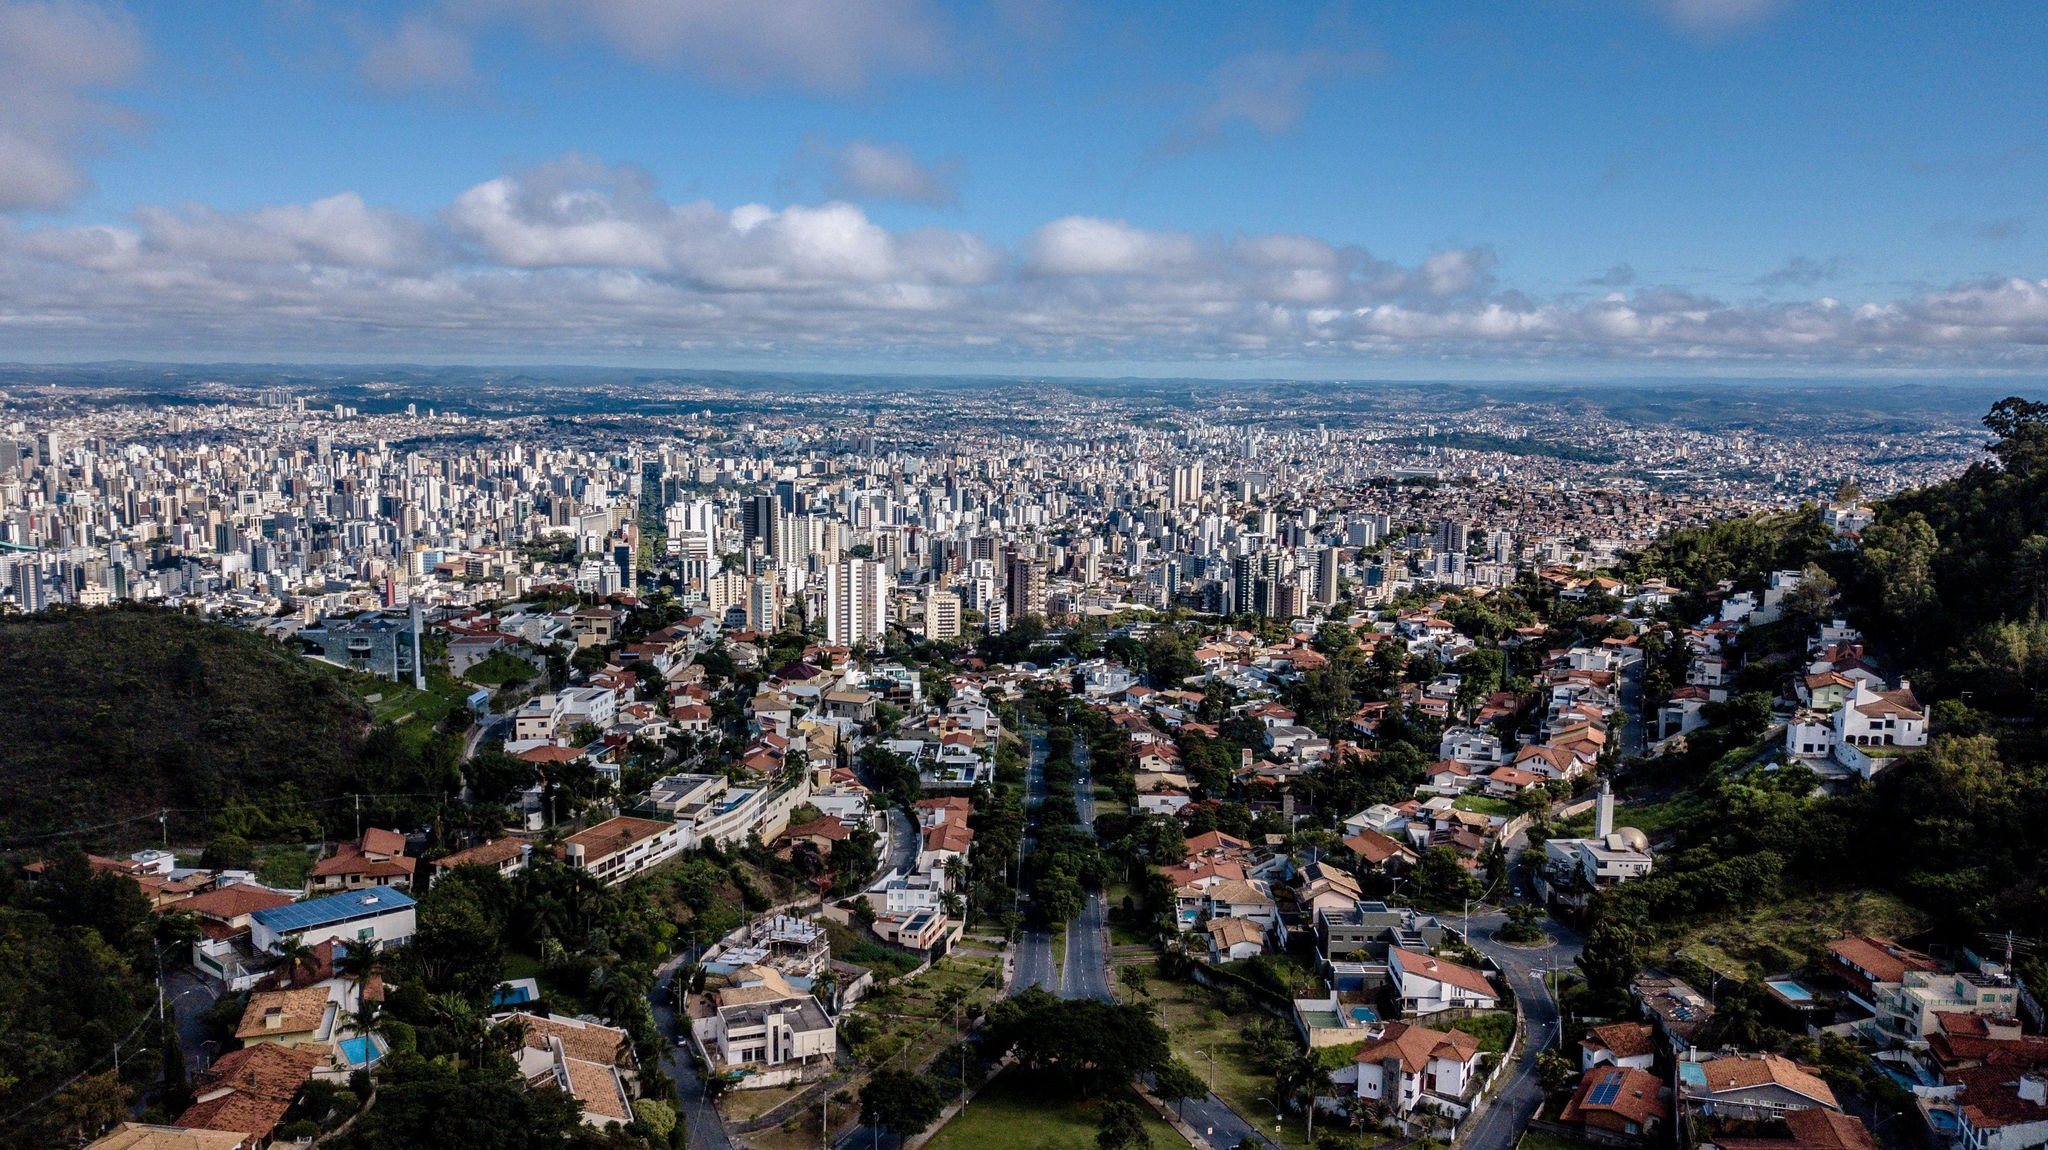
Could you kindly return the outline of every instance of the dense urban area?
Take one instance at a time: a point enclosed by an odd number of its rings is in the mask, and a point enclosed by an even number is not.
[[[1397,385],[110,367],[0,373],[0,1146],[111,1150],[468,1147],[1360,1150],[1367,1147],[2021,1150],[2048,1145],[2048,1020],[2040,1003],[2048,898],[2048,405],[1977,390],[1768,384]]]

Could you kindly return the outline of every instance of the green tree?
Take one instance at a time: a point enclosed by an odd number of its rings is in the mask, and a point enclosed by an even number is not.
[[[1099,1111],[1096,1144],[1099,1150],[1131,1150],[1135,1148],[1149,1148],[1151,1143],[1142,1112],[1136,1103],[1121,1098],[1104,1102]]]
[[[884,1068],[874,1072],[860,1091],[860,1115],[863,1124],[885,1130],[902,1139],[921,1133],[936,1121],[944,1109],[944,1091],[933,1078],[903,1070]]]
[[[1153,1092],[1162,1101],[1174,1106],[1178,1114],[1182,1104],[1187,1100],[1205,1097],[1208,1092],[1205,1082],[1187,1064],[1177,1059],[1170,1059],[1155,1069]]]

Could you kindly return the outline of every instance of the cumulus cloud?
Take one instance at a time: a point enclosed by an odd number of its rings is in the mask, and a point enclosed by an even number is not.
[[[925,165],[905,145],[856,139],[831,153],[829,192],[836,197],[852,199],[889,199],[940,207],[953,207],[959,204],[958,185],[965,167],[957,158]]]
[[[62,208],[87,192],[91,182],[78,162],[80,154],[100,144],[109,134],[133,130],[139,121],[132,112],[106,100],[105,93],[129,83],[140,69],[144,56],[143,40],[124,12],[74,0],[30,4],[0,0],[0,210]]]
[[[1339,52],[1310,48],[1301,52],[1257,51],[1234,57],[1217,68],[1206,80],[1199,103],[1159,146],[1158,152],[1176,154],[1219,145],[1235,130],[1247,129],[1265,136],[1279,136],[1297,131],[1306,113],[1315,87],[1326,82],[1351,78],[1380,69],[1384,59],[1376,52],[1361,50]]]
[[[1784,0],[1658,0],[1658,5],[1669,22],[1685,33],[1706,37],[1719,37],[1751,28],[1769,20],[1784,6]]]
[[[141,208],[122,225],[28,227],[0,222],[0,326],[18,353],[520,356],[637,360],[705,353],[993,359],[1227,359],[1368,361],[1385,357],[1730,361],[1772,364],[2048,364],[2048,281],[2013,277],[1966,283],[1895,300],[1736,303],[1688,292],[1620,286],[1595,298],[1534,299],[1496,286],[1497,259],[1487,247],[1446,248],[1409,263],[1295,232],[1212,236],[1084,215],[1052,220],[1023,237],[1014,253],[963,229],[887,229],[844,200],[776,207],[669,201],[645,170],[574,155],[475,184],[430,218],[375,206],[352,194],[231,213],[200,205]]]
[[[460,194],[443,215],[455,236],[476,246],[491,263],[518,268],[617,268],[678,277],[706,290],[777,290],[891,282],[958,285],[982,282],[994,274],[998,254],[972,234],[933,229],[896,234],[874,224],[857,206],[839,201],[776,210],[747,204],[726,212],[707,202],[672,205],[660,198],[652,176],[634,165],[606,165],[590,157],[573,156],[481,184]]]

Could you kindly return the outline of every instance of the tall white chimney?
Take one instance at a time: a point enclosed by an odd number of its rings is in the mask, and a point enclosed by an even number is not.
[[[1614,799],[1612,793],[1610,780],[1603,778],[1596,806],[1596,821],[1594,839],[1603,840],[1613,832]]]

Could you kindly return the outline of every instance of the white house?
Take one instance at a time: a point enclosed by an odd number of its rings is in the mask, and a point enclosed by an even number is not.
[[[1452,760],[1469,765],[1493,766],[1508,763],[1508,757],[1498,736],[1488,731],[1463,727],[1452,727],[1445,730],[1440,742],[1439,758],[1443,760]]]
[[[288,937],[308,946],[337,939],[350,944],[376,943],[388,948],[408,941],[416,929],[415,901],[405,892],[387,886],[369,888],[255,911],[250,914],[251,943],[259,950],[276,954]]]
[[[1482,972],[1423,952],[1390,945],[1388,953],[1389,972],[1404,1012],[1413,1015],[1423,1015],[1454,1008],[1493,1009],[1498,1001],[1497,992]]]
[[[1357,1098],[1381,1105],[1387,1112],[1405,1116],[1426,1099],[1452,1117],[1463,1117],[1480,1084],[1479,1066],[1480,1048],[1476,1037],[1459,1031],[1439,1031],[1402,1022],[1392,1022],[1355,1055]]]
[[[1833,713],[1835,756],[1842,764],[1868,780],[1904,749],[1920,748],[1927,745],[1928,733],[1925,713],[1911,689],[1909,681],[1902,679],[1896,691],[1878,691],[1860,679],[1844,705]]]
[[[1834,724],[1829,715],[1803,708],[1787,723],[1785,748],[1788,755],[1797,759],[1820,760],[1832,758],[1834,754]]]

